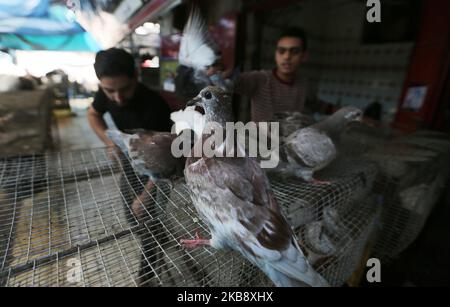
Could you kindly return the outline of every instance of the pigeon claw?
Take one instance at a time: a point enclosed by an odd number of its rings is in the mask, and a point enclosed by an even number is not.
[[[181,245],[186,248],[194,248],[202,246],[210,246],[210,240],[208,239],[201,238],[198,233],[199,232],[196,232],[195,239],[191,240],[187,239],[181,239],[180,242]]]
[[[330,185],[331,183],[331,181],[327,181],[321,180],[313,179],[310,181],[312,184],[321,185]]]

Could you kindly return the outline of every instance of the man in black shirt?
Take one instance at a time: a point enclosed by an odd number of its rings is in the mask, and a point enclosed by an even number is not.
[[[87,115],[90,126],[98,136],[108,147],[115,148],[114,144],[106,135],[107,125],[103,117],[105,113],[109,112],[117,128],[126,133],[134,129],[141,129],[157,131],[171,131],[170,109],[164,100],[155,92],[147,88],[137,80],[137,74],[134,59],[131,54],[121,49],[112,48],[97,53],[94,66],[95,71],[100,83],[99,89],[89,110]],[[129,162],[124,156],[120,154],[123,171],[120,181],[120,193],[124,199],[126,216],[129,223],[134,224],[143,220],[144,211],[155,213],[154,203],[157,196],[157,190],[153,182],[144,176],[137,176],[133,170]],[[140,234],[143,247],[140,275],[140,285],[153,277],[153,272],[149,266],[149,262],[153,265],[156,260],[156,245],[150,233],[144,232]],[[156,226],[150,223],[149,227],[153,227],[157,231]],[[144,183],[147,190],[144,189]]]
[[[121,49],[112,48],[107,50],[97,53],[94,66],[96,74],[100,81],[100,88],[96,95],[93,103],[88,112],[88,120],[93,130],[107,146],[114,146],[113,142],[106,137],[105,133],[107,126],[102,116],[107,112],[109,112],[115,124],[119,130],[124,131],[134,129],[141,129],[159,131],[170,131],[171,126],[170,115],[170,109],[165,101],[155,92],[147,88],[137,80],[137,73],[135,69],[135,64],[132,55]]]

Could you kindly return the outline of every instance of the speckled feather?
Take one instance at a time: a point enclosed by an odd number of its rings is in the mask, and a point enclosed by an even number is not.
[[[182,171],[185,159],[180,158],[175,158],[171,152],[171,145],[177,135],[166,132],[143,131],[132,134],[126,134],[116,130],[108,130],[107,135],[130,158],[133,166],[138,173],[149,176],[153,181],[160,179],[168,178],[172,175]]]

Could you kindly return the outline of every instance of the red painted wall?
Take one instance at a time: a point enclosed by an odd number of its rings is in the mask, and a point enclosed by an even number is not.
[[[446,77],[449,71],[450,35],[450,1],[446,0],[424,0],[422,10],[422,18],[420,22],[420,28],[414,51],[412,55],[410,67],[405,81],[401,98],[394,126],[401,129],[409,131],[415,130],[419,128],[435,128],[435,124],[439,119],[438,111],[445,91],[449,90],[446,85]],[[417,111],[407,110],[403,108],[406,94],[409,87],[416,84],[429,86],[421,109]]]

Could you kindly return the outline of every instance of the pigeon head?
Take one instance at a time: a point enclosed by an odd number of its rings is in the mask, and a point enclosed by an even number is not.
[[[232,106],[231,101],[231,95],[230,95],[218,86],[208,86],[200,91],[199,95],[194,98],[187,103],[187,106],[197,106],[203,109],[205,113],[207,122],[216,122],[224,126],[226,122],[233,122]]]
[[[346,123],[357,121],[361,121],[363,114],[362,110],[358,108],[350,106],[349,106],[339,109],[333,116],[340,118],[344,118],[343,119]]]
[[[325,131],[332,139],[337,140],[344,129],[352,122],[361,121],[363,113],[360,109],[351,106],[347,106],[340,109],[326,119],[321,122],[317,123],[315,126]]]

